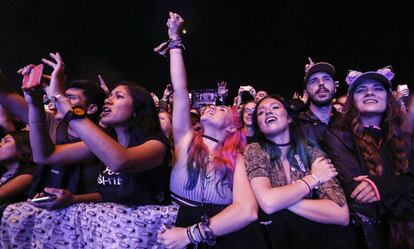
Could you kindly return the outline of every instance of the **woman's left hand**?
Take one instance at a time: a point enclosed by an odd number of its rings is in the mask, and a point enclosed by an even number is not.
[[[176,39],[180,38],[180,34],[184,21],[181,16],[180,17],[177,13],[169,12],[169,18],[167,22],[167,23],[169,38],[173,40]]]
[[[174,227],[170,229],[168,229],[164,232],[158,234],[158,239],[166,248],[171,249],[181,249],[186,247],[190,243],[189,239],[187,235],[186,228],[178,227]]]
[[[367,182],[362,180],[363,179],[367,177],[365,176],[359,176],[354,178],[354,181],[356,181],[360,182],[351,194],[351,198],[355,199],[357,202],[362,203],[370,203],[374,202],[379,201],[375,193],[375,191],[372,185]]]

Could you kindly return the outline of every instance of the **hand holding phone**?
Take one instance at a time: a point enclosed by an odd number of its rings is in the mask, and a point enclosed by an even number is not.
[[[49,196],[45,196],[31,199],[30,201],[34,203],[41,203],[51,201],[55,199],[57,197],[54,195],[47,195]]]
[[[407,96],[409,95],[409,91],[408,86],[407,84],[401,84],[403,85],[398,85],[397,87],[397,91],[403,93],[403,96]]]
[[[26,74],[24,74],[22,85],[23,89],[30,89],[38,86],[41,84],[41,80],[43,71],[43,64],[39,64],[30,70],[30,72]]]

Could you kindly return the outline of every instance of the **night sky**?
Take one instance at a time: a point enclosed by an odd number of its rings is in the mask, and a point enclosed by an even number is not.
[[[166,22],[169,10],[178,12],[185,20],[187,33],[184,38],[187,49],[185,53],[190,89],[215,88],[218,81],[227,81],[232,95],[242,85],[252,84],[257,90],[263,89],[289,97],[303,87],[304,66],[309,55],[315,61],[328,61],[337,68],[337,78],[341,84],[340,93],[345,93],[344,80],[347,69],[368,71],[392,64],[396,75],[393,86],[404,83],[414,90],[414,1],[375,1],[358,0],[348,1],[272,1],[271,5],[261,1],[217,1],[103,0],[37,0],[2,0],[0,10],[0,66],[8,78],[19,88],[21,79],[16,72],[20,67],[31,63],[36,64],[50,52],[59,51],[64,58],[69,79],[85,79],[96,80],[98,72],[111,83],[121,80],[128,80],[139,83],[149,90],[155,91],[160,98],[166,83],[169,83],[168,59],[154,53],[153,48],[167,39]]]

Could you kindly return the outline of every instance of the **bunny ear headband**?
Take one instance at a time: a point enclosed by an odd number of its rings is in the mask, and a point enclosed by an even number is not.
[[[349,70],[345,79],[345,81],[348,85],[348,92],[353,92],[353,91],[356,87],[357,86],[367,79],[376,80],[380,82],[386,86],[387,88],[391,88],[391,81],[394,77],[395,75],[392,70],[392,66],[386,66],[386,67],[379,69],[376,71],[371,71],[363,73],[355,70]]]
[[[345,82],[350,86],[354,83],[357,78],[358,78],[362,75],[368,74],[368,73],[372,74],[376,73],[381,75],[385,77],[388,81],[391,81],[394,77],[395,74],[392,72],[392,68],[391,66],[387,66],[382,68],[377,70],[378,71],[374,71],[363,73],[358,71],[352,70],[348,70],[348,73],[345,79]]]

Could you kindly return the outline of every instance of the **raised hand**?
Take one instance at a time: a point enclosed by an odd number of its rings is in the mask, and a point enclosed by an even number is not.
[[[167,22],[168,32],[169,38],[172,40],[180,39],[180,35],[184,22],[184,21],[177,13],[169,12],[169,18]]]
[[[100,83],[100,87],[104,90],[107,95],[111,94],[110,93],[110,91],[106,83],[101,75],[98,75],[99,83]]]
[[[57,52],[55,53],[51,53],[49,54],[53,61],[51,60],[46,59],[42,58],[42,62],[48,65],[53,68],[53,71],[51,75],[50,83],[49,92],[51,96],[55,96],[58,94],[64,94],[65,92],[65,88],[66,78],[64,72],[64,63],[59,53]]]
[[[303,103],[307,103],[308,99],[308,97],[309,97],[307,92],[305,89],[302,96],[298,96],[299,98]]]
[[[227,96],[228,94],[228,90],[226,86],[228,84],[224,81],[222,81],[218,83],[218,95],[223,96]]]
[[[172,84],[167,84],[167,85],[164,91],[162,99],[167,100],[168,100],[171,95],[172,95],[173,91],[173,89]]]

